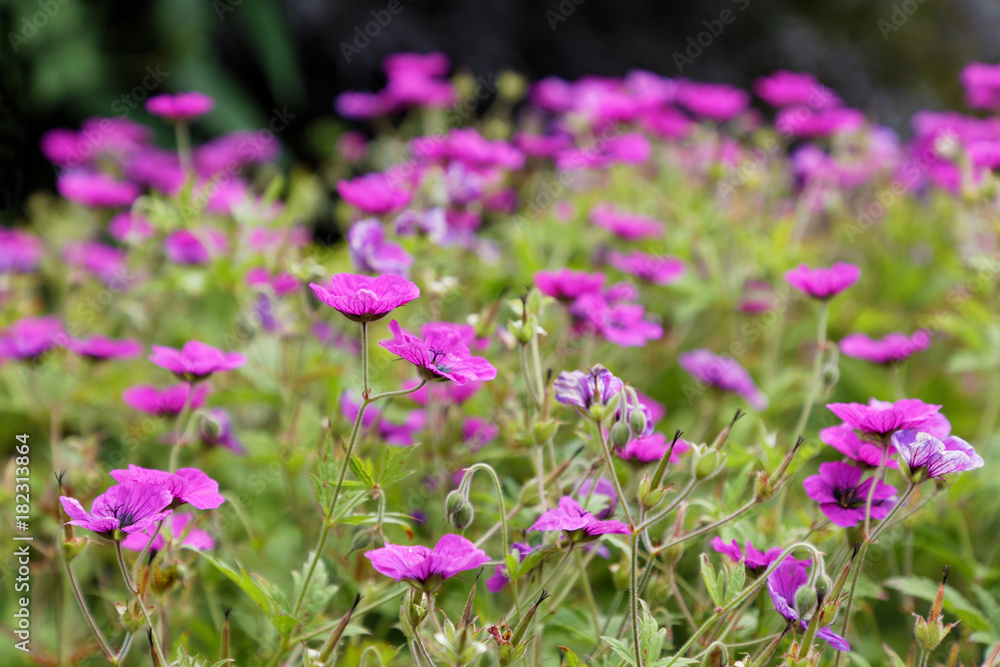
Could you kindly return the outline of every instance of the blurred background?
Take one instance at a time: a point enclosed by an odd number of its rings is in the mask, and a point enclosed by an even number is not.
[[[846,101],[907,136],[909,117],[918,109],[964,108],[957,73],[967,61],[1000,61],[1000,4],[994,0],[717,0],[695,3],[668,3],[657,0],[614,2],[593,0],[0,0],[3,45],[0,49],[0,206],[15,217],[26,193],[53,187],[55,172],[37,150],[40,134],[56,126],[76,127],[89,116],[119,116],[147,122],[143,99],[159,92],[202,90],[217,99],[217,109],[194,127],[206,136],[234,129],[264,127],[278,112],[291,120],[281,135],[287,164],[314,165],[333,149],[335,138],[346,126],[333,115],[333,99],[343,90],[375,90],[385,83],[380,64],[385,55],[400,51],[443,51],[472,75],[486,77],[512,69],[534,81],[549,74],[574,79],[589,74],[618,76],[638,67],[669,76],[749,85],[753,78],[780,68],[809,71],[840,92]],[[171,143],[162,123],[150,123],[164,132],[163,143]]]

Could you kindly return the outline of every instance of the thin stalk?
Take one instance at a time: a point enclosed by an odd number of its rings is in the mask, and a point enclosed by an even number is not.
[[[506,512],[506,508],[501,483],[494,469],[489,464],[483,463],[478,463],[467,469],[466,474],[470,485],[472,476],[478,471],[482,470],[487,472],[493,481],[497,496],[499,506],[502,544],[502,552],[505,556],[510,550]]]
[[[863,534],[866,540],[870,534],[871,514],[871,509],[876,488],[882,481],[885,474],[889,451],[887,444],[883,442],[883,451],[880,463],[870,486],[866,502],[865,521]]]
[[[737,518],[751,509],[758,504],[756,499],[750,499],[746,504],[729,515],[695,530],[690,531],[659,547],[658,552],[661,552],[671,547],[703,534],[714,531],[721,526]]]
[[[175,133],[177,145],[179,161],[186,179],[194,174],[189,128],[187,122],[179,119],[175,124]]]
[[[161,531],[165,520],[161,520],[157,524],[156,530],[147,542],[145,546],[136,559],[132,572],[132,577],[133,581],[138,579],[141,564],[156,538]]]
[[[168,471],[173,474],[178,468],[180,450],[183,445],[183,438],[187,429],[187,421],[192,411],[191,398],[195,389],[194,383],[188,383],[188,392],[181,410],[175,421],[171,442],[171,448]]]
[[[892,520],[898,512],[905,504],[915,490],[917,485],[910,483],[910,484],[882,522],[877,527],[869,539],[873,544],[890,524]]]
[[[140,608],[146,625],[149,630],[155,652],[161,661],[161,664],[167,665],[166,659],[147,609],[144,604],[140,592],[129,584],[128,573],[123,554],[120,542],[116,542],[115,547],[118,563],[127,585],[135,596],[136,601]]]
[[[640,638],[638,624],[639,617],[638,558],[638,540],[639,532],[633,527],[631,536],[630,555],[630,578],[629,582],[630,592],[630,606],[631,612],[632,632],[634,645],[635,663],[637,667],[642,667],[643,663]]]
[[[829,302],[823,301],[820,305],[819,319],[817,337],[817,348],[813,366],[812,377],[806,400],[800,413],[794,432],[795,439],[803,435],[806,426],[822,383],[822,366],[823,354],[826,346],[829,315]]]
[[[856,558],[855,570],[852,577],[851,585],[845,609],[845,613],[840,634],[846,638],[852,612],[857,585],[864,562],[870,543],[867,539],[863,544]],[[834,667],[839,667],[842,657],[842,652],[838,652],[837,658]]]
[[[627,519],[630,530],[636,530],[635,524],[632,518],[630,510],[618,476],[614,466],[609,445],[604,435],[603,429],[600,423],[595,422],[595,426],[600,444],[601,444],[605,459],[605,463],[609,469],[615,488]]]
[[[679,496],[672,501],[667,507],[640,525],[637,530],[642,531],[646,530],[651,526],[666,517],[672,512],[694,491],[695,487],[699,484],[698,480],[692,478],[692,480]]]
[[[60,558],[63,565],[75,596],[81,610],[100,646],[102,651],[111,664],[115,664],[115,653],[110,647],[97,625],[87,605],[78,583],[68,560],[61,553]]]
[[[526,386],[534,404],[540,406],[542,402],[539,393],[535,388],[531,376],[531,370],[529,366],[527,354],[527,346],[519,343],[519,361]]]
[[[580,579],[592,617],[593,625],[595,636],[600,636],[600,616],[595,597],[586,572],[586,564],[581,552],[577,550],[576,555],[577,567],[581,575]]]

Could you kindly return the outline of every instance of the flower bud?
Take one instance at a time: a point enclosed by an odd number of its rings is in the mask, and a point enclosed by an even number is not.
[[[154,567],[152,573],[152,584],[151,589],[155,594],[160,595],[168,591],[180,582],[181,578],[177,565],[172,565],[166,568]]]
[[[204,439],[208,441],[215,441],[222,437],[224,432],[223,425],[209,413],[203,413],[201,416],[200,430]]]
[[[825,392],[831,389],[839,382],[840,375],[839,366],[835,363],[832,362],[825,365],[822,370],[822,381]]]
[[[661,552],[661,557],[664,563],[669,566],[675,564],[680,561],[684,553],[684,548],[682,543],[673,545]]]
[[[774,492],[773,486],[770,482],[766,472],[761,472],[755,479],[754,485],[755,499],[756,502],[763,502],[771,498]]]
[[[532,434],[535,444],[541,445],[548,441],[555,433],[558,427],[558,422],[554,421],[547,422],[543,422],[535,423],[532,428]]]
[[[450,492],[446,498],[446,514],[450,515],[459,511],[467,501],[461,490],[455,490]]]
[[[115,608],[118,613],[120,621],[126,632],[133,633],[141,629],[145,624],[144,617],[141,610],[134,599],[127,605],[118,601],[114,603]]]
[[[589,415],[595,422],[599,422],[603,421],[606,413],[606,409],[604,405],[594,402],[590,407],[588,411]]]
[[[351,547],[349,553],[364,549],[371,545],[373,541],[373,537],[371,531],[367,530],[360,530],[353,535]]]
[[[622,448],[626,447],[632,438],[632,434],[629,427],[626,423],[618,421],[611,427],[611,439],[612,445],[616,448]]]
[[[630,566],[628,558],[623,557],[622,561],[608,568],[612,571],[612,580],[616,589],[624,591],[629,590],[630,585],[629,566]]]
[[[647,508],[651,508],[656,506],[662,500],[664,493],[663,489],[653,489],[651,480],[645,474],[640,482],[638,493],[638,499],[641,505]]]
[[[810,616],[812,612],[815,608],[817,603],[817,594],[815,588],[807,584],[804,584],[797,589],[795,596],[795,607],[801,617]]]
[[[628,420],[629,427],[633,433],[638,434],[644,433],[648,422],[647,418],[643,410],[638,408],[632,410]]]
[[[83,537],[76,537],[64,541],[62,544],[62,548],[64,556],[69,563],[75,558],[84,552],[88,544],[87,538]]]
[[[498,661],[501,667],[506,667],[518,661],[523,655],[527,647],[527,643],[517,646],[507,643],[498,646]]]
[[[536,315],[540,315],[542,311],[543,299],[541,292],[536,288],[532,288],[527,295],[524,308],[526,314]]]
[[[815,589],[819,601],[823,601],[827,599],[833,586],[833,583],[830,577],[824,573],[817,575],[815,583]]]
[[[693,473],[697,481],[704,481],[709,479],[719,472],[725,464],[726,456],[716,450],[711,450],[696,458],[694,464]]]
[[[469,527],[473,521],[474,517],[474,510],[472,504],[467,502],[456,512],[448,515],[448,520],[451,525],[458,530],[463,530]]]

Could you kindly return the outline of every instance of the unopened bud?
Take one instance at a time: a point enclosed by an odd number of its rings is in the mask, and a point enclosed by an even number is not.
[[[666,565],[673,565],[680,561],[684,553],[684,549],[683,544],[679,543],[669,547],[661,552],[661,558]]]
[[[817,594],[815,588],[807,584],[804,584],[797,589],[795,596],[795,607],[801,616],[808,616],[815,609],[817,602]]]
[[[628,422],[629,426],[633,433],[641,435],[645,432],[648,422],[647,418],[643,410],[637,407],[635,410],[634,408],[629,416]]]
[[[134,599],[127,605],[120,602],[115,602],[114,605],[123,628],[130,633],[136,632],[143,627],[145,623],[143,614]]]
[[[160,595],[170,590],[179,582],[181,578],[179,570],[175,564],[165,568],[154,567],[152,571],[152,584],[151,589],[155,594]]]
[[[830,577],[824,573],[817,576],[815,583],[815,590],[819,603],[827,599],[833,586],[833,583]]]
[[[640,482],[638,493],[638,499],[641,505],[646,508],[651,508],[656,506],[662,500],[664,493],[663,489],[653,489],[651,480],[644,474]]]
[[[719,451],[713,450],[705,453],[696,459],[694,466],[693,473],[697,481],[704,481],[714,476],[725,465],[726,457]]]
[[[459,490],[454,490],[447,495],[446,502],[446,513],[449,515],[458,512],[467,501],[463,493]]]
[[[547,442],[555,433],[558,427],[558,422],[552,421],[544,422],[535,423],[532,428],[532,434],[535,444],[541,445]]]
[[[538,289],[533,288],[529,291],[525,301],[525,314],[537,315],[541,315],[543,301],[542,294]]]
[[[517,646],[507,643],[499,646],[497,655],[499,664],[503,667],[506,667],[518,661],[523,655],[527,647],[527,643]]]
[[[458,530],[464,530],[470,526],[474,519],[474,510],[471,503],[465,503],[456,513],[449,514],[448,518],[451,525]]]
[[[590,407],[588,411],[589,415],[595,422],[599,422],[603,421],[606,413],[606,409],[604,405],[597,403],[593,403]]]
[[[204,413],[201,418],[200,430],[205,440],[210,441],[218,440],[223,434],[223,425],[215,418],[210,414]]]
[[[628,425],[623,422],[617,422],[612,426],[611,433],[611,442],[615,448],[622,448],[626,447],[632,438],[632,433]]]
[[[364,549],[371,545],[373,541],[372,533],[368,530],[360,530],[354,534],[349,553]]]
[[[76,537],[71,539],[65,540],[62,544],[62,548],[64,556],[68,563],[84,552],[88,544],[87,538],[83,537]]]
[[[771,498],[774,492],[773,487],[770,482],[766,472],[759,473],[754,481],[755,501],[758,502],[763,502]]]

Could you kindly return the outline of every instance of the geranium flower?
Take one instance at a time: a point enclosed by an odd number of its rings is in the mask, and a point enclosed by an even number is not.
[[[370,173],[351,180],[342,180],[337,183],[337,191],[345,201],[367,214],[385,214],[402,208],[408,204],[412,197],[412,193],[400,187],[396,181],[389,179],[384,173]]]
[[[891,441],[899,453],[901,466],[906,472],[909,479],[918,483],[927,479],[939,477],[952,473],[978,469],[984,465],[983,459],[967,441],[955,436],[949,436],[941,440],[928,433],[912,430],[894,432]]]
[[[6,359],[19,360],[32,360],[55,348],[63,346],[68,340],[61,320],[55,316],[35,317],[24,317],[0,332],[0,360]]]
[[[584,294],[601,292],[605,279],[604,273],[590,273],[563,268],[557,271],[538,271],[534,277],[535,286],[544,294],[564,302],[572,302]]]
[[[118,181],[104,173],[80,171],[72,171],[60,175],[57,180],[57,188],[60,194],[67,199],[91,207],[106,207],[111,208],[129,206],[139,197],[140,191],[134,184],[124,181]]]
[[[70,339],[67,343],[67,348],[76,353],[94,360],[135,358],[140,355],[143,349],[143,343],[135,339],[114,340],[100,335],[95,335],[88,339]]]
[[[214,373],[226,371],[241,367],[247,362],[242,354],[234,352],[227,353],[200,341],[192,340],[184,344],[182,350],[158,345],[152,345],[153,354],[148,357],[154,364],[172,372],[183,380],[196,381],[206,378]]]
[[[473,453],[477,452],[483,447],[487,445],[495,439],[499,433],[499,426],[493,422],[481,419],[477,417],[469,417],[463,422],[462,429],[462,440],[467,443]]]
[[[718,122],[725,122],[745,110],[749,102],[749,94],[742,90],[726,84],[720,84],[685,82],[678,89],[678,102],[694,114]]]
[[[627,254],[612,251],[608,256],[608,262],[615,268],[622,272],[654,284],[665,285],[675,282],[682,276],[685,270],[684,261],[673,257],[652,255],[638,251],[633,251]]]
[[[698,381],[722,390],[736,393],[744,397],[752,407],[762,411],[768,404],[768,398],[759,391],[749,373],[734,358],[714,354],[706,349],[699,349],[679,355],[679,364]]]
[[[210,262],[213,258],[225,253],[228,248],[228,240],[221,230],[205,228],[195,232],[184,229],[173,232],[164,239],[164,245],[166,253],[169,259],[176,264],[189,265],[205,264]]]
[[[136,482],[146,485],[159,485],[169,493],[168,505],[174,508],[186,503],[200,510],[215,509],[225,502],[225,498],[220,494],[218,483],[201,470],[194,468],[183,468],[174,473],[144,468],[130,464],[127,469],[112,470],[108,473],[119,483]]]
[[[836,525],[843,527],[853,527],[865,520],[866,508],[869,491],[876,478],[871,477],[862,481],[864,470],[844,462],[829,462],[819,465],[819,474],[804,479],[803,485],[809,498],[820,503],[820,510]],[[871,518],[880,520],[886,517],[894,503],[895,488],[884,482],[878,481],[873,496],[871,508]]]
[[[371,322],[382,318],[393,310],[412,301],[420,296],[420,290],[414,283],[397,275],[385,274],[374,278],[363,275],[343,273],[332,276],[330,289],[310,282],[311,287],[319,299],[351,320],[358,322]]]
[[[407,546],[386,543],[384,547],[366,552],[365,556],[370,560],[373,568],[381,574],[394,578],[398,582],[406,579],[424,589],[437,589],[442,581],[464,571],[476,569],[491,560],[489,556],[466,538],[455,534],[447,534],[440,539],[433,549],[421,545]]]
[[[591,509],[595,504],[596,498],[603,508],[593,513],[596,518],[602,520],[610,518],[613,514],[618,504],[618,494],[613,482],[609,479],[600,476],[594,481],[589,477],[585,477],[577,486],[573,494],[584,504]]]
[[[474,396],[484,386],[484,382],[471,381],[461,385],[453,383],[433,384],[428,384],[405,395],[406,398],[421,406],[427,406],[428,399],[431,395],[435,401],[458,405],[462,404]],[[413,377],[401,383],[401,388],[411,389],[417,386],[422,381]]]
[[[202,406],[209,390],[208,385],[204,384],[192,385],[185,382],[159,389],[151,385],[139,385],[128,388],[122,392],[122,401],[132,408],[144,413],[162,417],[178,415],[184,408],[185,402],[189,401],[189,408],[196,409]]]
[[[0,245],[3,249],[3,253],[0,253],[0,274],[11,273],[29,273],[37,270],[42,258],[43,246],[41,239],[31,234],[14,229],[0,229]]]
[[[246,449],[233,431],[231,418],[226,410],[221,408],[213,408],[206,411],[205,416],[200,426],[200,433],[202,441],[209,446],[219,446],[227,448],[238,455],[246,454]]]
[[[927,349],[931,342],[931,334],[925,330],[918,330],[911,337],[899,332],[890,333],[877,341],[862,333],[850,334],[841,340],[839,346],[841,353],[847,356],[862,359],[880,364],[888,364],[900,362],[915,353]]]
[[[729,543],[725,542],[720,536],[716,536],[711,543],[712,548],[717,552],[726,555],[735,562],[744,562],[746,569],[758,573],[758,574],[772,564],[782,554],[783,548],[775,547],[763,552],[755,548],[749,540],[745,544],[745,549],[741,548],[738,542],[734,539]]]
[[[786,280],[796,289],[816,299],[824,300],[837,295],[856,283],[860,278],[861,272],[859,266],[839,262],[828,268],[821,267],[813,269],[803,263],[785,273]]]
[[[168,525],[163,528],[149,547],[156,552],[165,548],[168,539],[175,541],[183,535],[189,523],[195,518],[192,514],[184,513],[172,513],[169,519]],[[215,548],[215,540],[208,532],[195,528],[190,528],[181,543],[185,546],[199,550],[210,550]],[[125,549],[140,552],[144,550],[149,543],[151,532],[155,532],[155,527],[129,534],[120,544]]]
[[[380,222],[374,219],[365,219],[355,223],[348,232],[348,246],[353,263],[360,269],[368,272],[394,274],[402,276],[408,275],[413,259],[401,245],[387,241],[385,237],[385,232]]]
[[[416,366],[421,377],[429,381],[443,381],[450,380],[460,385],[472,381],[483,381],[495,379],[498,370],[485,358],[472,356],[467,346],[463,343],[459,334],[447,326],[436,326],[434,322],[422,327],[423,338],[402,329],[396,320],[392,320],[388,327],[393,336],[393,340],[381,341],[380,345],[392,353],[398,355]]]
[[[965,89],[967,102],[970,107],[975,109],[1000,110],[1000,65],[992,65],[981,63],[971,63],[964,68],[961,74],[961,81]]]
[[[819,83],[812,74],[786,71],[776,71],[772,75],[755,79],[753,86],[754,92],[762,99],[773,107],[784,107],[800,105],[805,105],[814,109],[826,108],[840,104],[840,99],[833,91]]]
[[[607,406],[623,389],[624,383],[607,369],[598,364],[593,367],[587,372],[577,370],[569,372],[563,370],[553,383],[554,394],[557,401],[561,403],[574,406],[588,412],[593,405]]]
[[[846,424],[823,428],[820,432],[820,440],[826,444],[834,448],[849,458],[870,468],[877,468],[881,463],[885,453],[885,449],[881,444],[871,442],[860,437],[851,425]],[[895,460],[887,459],[886,466],[890,468],[895,468],[899,465]],[[896,453],[890,444],[889,455]]]
[[[601,336],[609,342],[624,347],[644,347],[649,341],[661,338],[664,332],[659,324],[645,319],[646,313],[645,307],[637,303],[630,303],[612,296],[613,292],[610,290],[604,294],[585,294],[569,305],[569,312],[574,318],[573,330],[576,335],[590,333]]]
[[[832,403],[825,406],[853,428],[867,435],[881,439],[899,430],[922,430],[935,435],[946,435],[950,430],[950,425],[939,412],[942,406],[927,404],[918,399],[904,399],[894,403],[879,401],[873,398],[868,405],[856,403]],[[946,428],[945,433],[940,432]]]
[[[609,231],[621,238],[627,240],[637,240],[661,237],[665,231],[663,223],[652,218],[619,210],[614,205],[605,203],[595,206],[590,213],[590,219],[592,223]]]
[[[623,523],[616,520],[600,520],[592,514],[584,510],[580,504],[570,496],[564,496],[560,499],[558,507],[543,513],[527,531],[565,531],[573,541],[584,541],[606,534],[617,534],[630,535],[632,531]]]
[[[187,122],[195,118],[209,113],[215,106],[214,99],[197,91],[173,94],[175,95],[166,94],[155,96],[147,100],[146,109],[151,114],[159,116],[171,121]]]
[[[492,593],[498,593],[504,589],[509,582],[509,578],[507,569],[505,565],[497,565],[493,575],[486,581],[487,590]],[[519,563],[523,561],[535,548],[526,543],[518,542],[511,543],[511,553],[517,553]]]
[[[789,621],[798,621],[799,626],[804,629],[808,627],[808,619],[804,614],[811,614],[814,610],[798,610],[795,606],[796,594],[800,587],[807,584],[809,579],[808,571],[811,561],[800,561],[792,557],[786,557],[768,577],[767,586],[776,611]],[[824,640],[833,648],[840,651],[850,651],[850,646],[844,638],[834,633],[828,628],[823,628],[817,631],[816,636]]]
[[[394,446],[407,447],[414,445],[414,434],[423,429],[426,423],[426,413],[422,410],[413,410],[409,412],[405,421],[401,424],[393,423],[384,418],[381,412],[377,407],[369,406],[365,411],[362,419],[361,426],[366,429],[374,429],[379,439],[386,444]],[[349,390],[345,390],[341,395],[340,402],[340,412],[349,423],[353,423],[357,418],[360,408],[360,403],[353,398]]]
[[[63,256],[68,264],[93,275],[106,284],[113,285],[119,288],[124,286],[125,265],[127,256],[123,250],[97,242],[81,242],[68,245],[64,251]]]
[[[154,234],[154,230],[150,222],[144,217],[135,214],[130,211],[123,211],[114,215],[108,224],[108,231],[112,238],[122,243],[139,243],[149,238]]]
[[[617,449],[616,453],[622,460],[642,465],[662,459],[670,448],[670,441],[663,433],[652,433],[651,435],[634,438],[623,447]],[[690,444],[679,438],[670,457],[670,463],[676,463],[680,461],[680,456],[691,449]]]
[[[142,531],[170,515],[171,511],[168,507],[172,501],[172,494],[162,485],[131,481],[111,487],[93,500],[91,511],[87,512],[76,499],[60,495],[60,501],[70,520],[66,523],[90,530],[110,539],[114,539],[117,532],[128,534]]]

